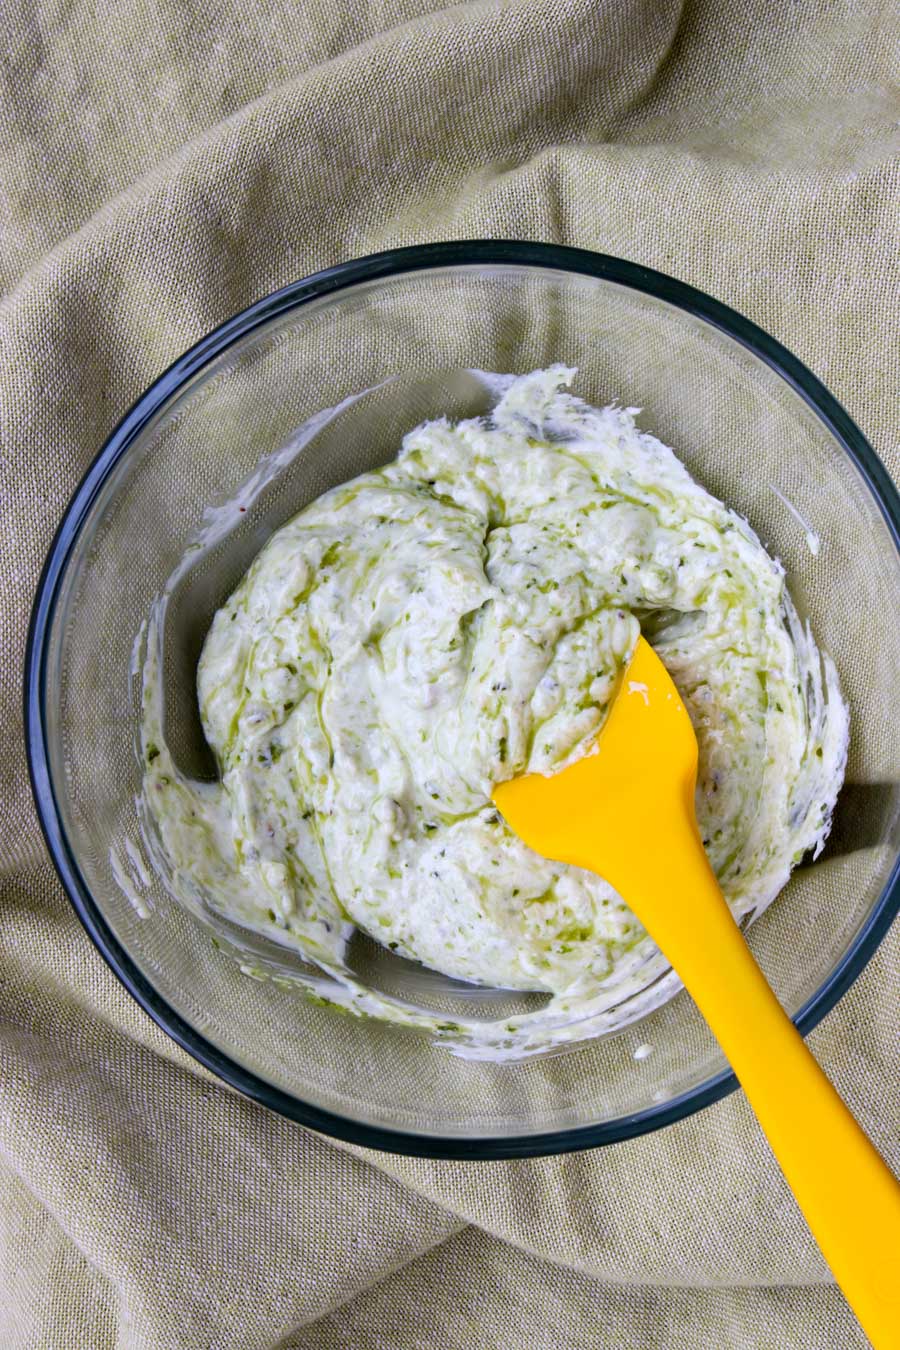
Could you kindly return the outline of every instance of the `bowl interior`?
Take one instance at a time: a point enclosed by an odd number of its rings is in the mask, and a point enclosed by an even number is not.
[[[618,401],[641,409],[639,423],[673,447],[697,478],[747,518],[785,567],[794,600],[837,665],[852,716],[850,762],[829,845],[819,859],[798,868],[786,890],[750,931],[750,943],[785,1007],[796,1015],[842,962],[880,898],[897,855],[900,765],[891,708],[900,652],[896,610],[900,573],[892,536],[861,474],[818,416],[788,383],[726,333],[672,304],[611,281],[543,267],[477,264],[439,268],[361,282],[292,309],[239,338],[167,400],[110,472],[86,514],[63,575],[46,642],[43,699],[50,776],[64,833],[84,882],[109,929],[163,1001],[225,1056],[291,1097],[360,1124],[442,1139],[516,1139],[652,1114],[721,1073],[725,1065],[709,1032],[683,992],[670,999],[671,977],[628,1011],[638,1019],[585,1046],[515,1064],[472,1063],[455,1058],[417,1033],[312,1005],[295,985],[300,959],[269,942],[176,906],[154,876],[134,806],[140,787],[133,650],[153,601],[168,585],[164,673],[167,736],[181,768],[201,778],[215,773],[195,712],[195,666],[209,622],[271,531],[325,489],[394,457],[402,435],[426,417],[471,415],[490,404],[477,370],[520,373],[558,361],[578,368],[574,390],[596,404]],[[463,986],[394,958],[362,939],[353,957],[371,981],[439,1008],[494,1018],[524,1005],[522,997]]]

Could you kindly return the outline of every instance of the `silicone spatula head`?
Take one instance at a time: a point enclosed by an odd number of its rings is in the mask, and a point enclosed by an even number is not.
[[[676,866],[685,849],[696,850],[696,831],[693,806],[698,756],[696,737],[684,704],[665,666],[642,636],[624,673],[607,718],[590,753],[554,775],[530,774],[496,785],[491,797],[509,825],[532,849],[546,857],[600,872],[623,896],[629,896],[631,871],[638,867],[643,875],[648,850],[667,859],[668,866]]]

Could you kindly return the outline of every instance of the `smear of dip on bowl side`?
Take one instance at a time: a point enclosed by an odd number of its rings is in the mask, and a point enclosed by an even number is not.
[[[734,914],[750,921],[773,900],[802,855],[822,849],[844,770],[849,722],[834,668],[795,613],[782,572],[746,523],[695,483],[670,449],[636,426],[634,409],[593,409],[567,391],[575,371],[558,366],[498,382],[500,398],[489,418],[429,422],[408,433],[396,462],[326,493],[273,535],[212,624],[198,667],[199,710],[221,774],[216,785],[194,783],[179,772],[165,743],[156,642],[148,641],[143,683],[144,815],[157,833],[171,890],[298,951],[328,975],[329,998],[351,1010],[425,1028],[459,1052],[502,1058],[585,1039],[617,1023],[612,1008],[666,967],[646,960],[649,939],[613,890],[593,875],[537,857],[507,829],[490,802],[491,785],[527,771],[552,772],[589,750],[640,631],[650,639],[677,682],[695,724],[701,754],[696,810],[705,846]],[[499,1021],[443,1017],[361,985],[343,961],[355,925],[389,949],[458,979],[552,996],[544,1009]]]

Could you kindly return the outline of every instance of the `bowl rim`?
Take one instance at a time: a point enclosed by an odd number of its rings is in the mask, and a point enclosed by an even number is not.
[[[76,541],[103,483],[159,408],[212,360],[263,324],[317,299],[337,294],[360,283],[422,271],[477,266],[528,268],[568,273],[610,282],[664,301],[719,329],[761,359],[805,401],[856,466],[900,553],[900,495],[876,453],[849,415],[817,377],[779,342],[736,311],[690,285],[641,264],[597,252],[532,241],[486,239],[430,243],[388,250],[326,268],[269,294],[214,329],[171,364],[137,400],[108,437],[75,490],[52,541],[38,583],[28,631],[24,671],[25,737],[30,780],[41,828],[53,862],[75,912],[106,963],[151,1019],[194,1059],[245,1096],[302,1125],[353,1144],[387,1152],[440,1159],[493,1159],[549,1155],[616,1143],[665,1127],[725,1097],[739,1085],[728,1068],[667,1102],[605,1122],[533,1134],[459,1136],[422,1134],[358,1121],[304,1101],[231,1059],[172,1008],[141,972],[111,928],[85,881],[65,834],[50,769],[45,695],[47,644],[62,583]],[[900,909],[900,861],[898,857],[883,892],[840,961],[792,1020],[805,1036],[837,1002],[865,967]]]

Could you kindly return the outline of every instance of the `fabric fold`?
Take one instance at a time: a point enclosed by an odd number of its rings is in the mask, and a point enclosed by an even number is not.
[[[381,1155],[319,1138],[228,1091],[153,1026],[105,966],[69,908],[43,847],[28,786],[21,719],[21,676],[30,604],[50,538],[81,475],[124,411],[174,357],[246,304],[318,268],[385,247],[445,238],[533,238],[607,251],[674,274],[736,307],[803,358],[854,415],[895,474],[900,474],[896,343],[900,185],[892,76],[900,35],[891,7],[872,0],[782,8],[761,0],[737,9],[721,0],[486,1],[444,8],[433,0],[388,0],[348,7],[322,0],[299,6],[125,0],[100,17],[90,5],[38,0],[0,15],[0,492],[5,530],[0,548],[0,712],[5,730],[0,770],[0,1343],[133,1350],[365,1350],[618,1347],[850,1347],[863,1344],[739,1093],[667,1130],[601,1151],[536,1161],[454,1164]],[[889,1161],[898,1168],[898,930],[895,926],[864,973],[810,1038],[816,1053]],[[866,786],[896,776],[886,726],[858,729],[851,776],[863,812]],[[881,616],[861,616],[858,642],[874,641]]]

